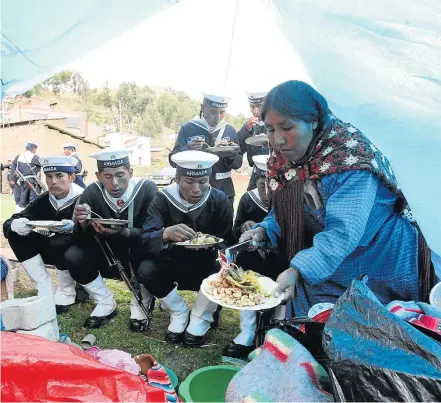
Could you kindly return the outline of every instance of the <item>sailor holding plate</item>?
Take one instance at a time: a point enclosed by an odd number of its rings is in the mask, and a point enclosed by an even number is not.
[[[75,178],[74,167],[77,161],[70,157],[53,156],[43,157],[37,162],[45,174],[48,191],[37,196],[23,211],[15,214],[3,224],[4,234],[16,256],[29,276],[36,284],[39,296],[53,295],[51,278],[45,266],[47,264],[55,265],[57,269],[58,284],[54,303],[66,303],[73,304],[75,300],[75,283],[66,270],[64,256],[66,251],[72,243],[72,233],[74,226],[74,208],[84,189],[74,183]],[[34,231],[30,221],[60,222],[59,226],[49,227],[50,233],[42,233]],[[66,290],[71,290],[71,292],[66,295]]]
[[[200,232],[227,241],[231,233],[233,218],[233,210],[225,193],[211,186],[209,182],[213,167],[220,159],[215,155],[199,151],[185,151],[172,155],[171,159],[177,165],[176,182],[166,187],[158,193],[149,208],[141,237],[145,252],[149,256],[140,264],[139,275],[142,283],[155,297],[159,298],[162,306],[170,315],[170,322],[166,335],[166,342],[177,343],[183,341],[186,346],[198,347],[204,344],[218,304],[209,301],[200,291],[198,294],[191,311],[182,297],[178,294],[177,290],[199,290],[202,282],[205,278],[219,270],[216,263],[217,253],[213,247],[206,248],[202,246],[196,250],[175,244],[191,240]]]
[[[259,155],[269,155],[269,148],[267,143],[263,145],[257,145],[247,144],[246,140],[258,135],[266,134],[266,129],[264,123],[261,119],[260,115],[262,106],[267,92],[252,92],[247,93],[250,110],[253,116],[247,120],[238,133],[239,143],[243,154],[247,153],[247,159],[250,167],[255,167],[253,157]],[[257,178],[256,169],[253,169],[247,191],[249,191],[256,188]]]
[[[235,192],[230,170],[242,167],[243,156],[239,146],[236,130],[224,120],[229,98],[217,95],[203,94],[204,96],[200,114],[183,125],[180,130],[174,147],[169,157],[171,165],[176,166],[171,157],[173,154],[187,150],[194,150],[211,152],[209,148],[217,147],[212,152],[217,154],[219,158],[218,162],[214,165],[210,177],[210,185],[214,188],[219,189],[226,193],[231,204],[234,204]],[[237,144],[237,148],[231,147],[226,147],[225,150],[219,150],[219,145],[223,141],[229,141],[231,145]]]
[[[130,277],[131,273],[130,266],[135,270],[139,263],[139,244],[141,229],[146,217],[147,209],[157,192],[157,187],[153,182],[143,179],[134,179],[127,150],[105,150],[89,155],[97,160],[98,171],[96,175],[98,180],[87,187],[81,197],[75,211],[77,222],[75,229],[74,245],[65,253],[66,265],[74,279],[84,287],[97,304],[84,326],[88,328],[97,328],[102,326],[117,314],[116,301],[104,282],[103,278],[120,278],[119,272],[115,269],[110,269],[105,257],[95,237],[107,241],[116,259],[120,260]],[[133,296],[131,306],[130,330],[143,332],[148,325],[146,317]],[[128,225],[109,225],[99,222],[103,219],[126,220]],[[141,291],[143,303],[146,307],[150,305],[150,296],[143,287]]]

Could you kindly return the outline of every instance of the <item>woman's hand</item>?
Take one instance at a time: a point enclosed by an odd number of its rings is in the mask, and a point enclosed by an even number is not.
[[[252,230],[252,228],[256,223],[254,221],[248,220],[241,226],[241,232],[242,234],[248,231]]]
[[[282,300],[287,301],[293,298],[295,291],[295,287],[299,279],[300,274],[298,270],[294,268],[290,267],[290,268],[281,273],[278,277],[277,280],[278,285],[274,291],[274,296],[278,296],[283,293],[284,297]]]
[[[261,227],[258,227],[258,228],[244,232],[241,236],[239,240],[240,243],[250,240],[252,240],[252,242],[253,246],[257,246],[263,242],[267,242],[268,239],[266,233],[265,229]]]

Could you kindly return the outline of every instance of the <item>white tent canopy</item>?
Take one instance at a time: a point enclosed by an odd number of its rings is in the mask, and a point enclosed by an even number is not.
[[[259,21],[257,30],[262,30],[261,53],[248,55],[245,40],[234,42],[227,84],[235,97],[254,86],[268,87],[286,79],[301,79],[310,82],[326,97],[333,112],[342,119],[358,127],[370,137],[390,159],[402,188],[431,248],[441,255],[441,3],[435,0],[348,1],[344,0],[266,0],[268,21]],[[30,2],[23,0],[2,0],[2,94],[23,92],[87,53],[177,2],[167,13],[176,9],[181,20],[188,21],[190,26],[200,22],[201,34],[229,44],[233,23],[216,20],[217,11],[226,7],[236,10],[236,2],[223,0],[159,0],[122,2],[118,0],[81,0],[61,3],[56,0]],[[219,76],[217,84],[224,81],[228,51],[223,55],[219,44],[217,54],[195,42],[191,56],[181,61],[204,78],[208,67],[214,66],[212,77]],[[276,15],[283,32],[294,50],[292,54],[278,53],[265,39],[265,29],[273,31],[271,15]],[[146,52],[150,41],[161,44],[161,34],[146,37],[133,48],[133,52]],[[261,7],[259,0],[236,0],[241,2],[239,10],[244,16],[248,7]],[[252,72],[244,73],[237,67],[244,63],[240,57],[252,62]],[[189,14],[179,12],[186,3],[195,10]],[[194,21],[196,11],[208,17]],[[177,30],[175,42],[179,43],[179,36],[185,32]],[[237,24],[245,24],[247,20],[238,18]],[[175,26],[171,24],[163,28],[173,31]],[[177,63],[175,69],[177,76],[181,66]]]

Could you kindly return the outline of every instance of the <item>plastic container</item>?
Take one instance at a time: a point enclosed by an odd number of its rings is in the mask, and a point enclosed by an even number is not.
[[[179,397],[185,402],[225,402],[225,397],[227,388],[231,380],[240,369],[234,366],[220,365],[200,368],[189,375],[181,384],[179,388]]]

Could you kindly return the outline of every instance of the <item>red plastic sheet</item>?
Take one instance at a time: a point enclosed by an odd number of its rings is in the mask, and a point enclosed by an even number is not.
[[[20,402],[26,401],[73,402],[106,402],[110,401],[141,402],[158,402],[167,401],[164,391],[149,385],[139,377],[117,369],[103,365],[76,347],[65,344],[52,342],[40,337],[5,332],[1,332],[1,401]]]

